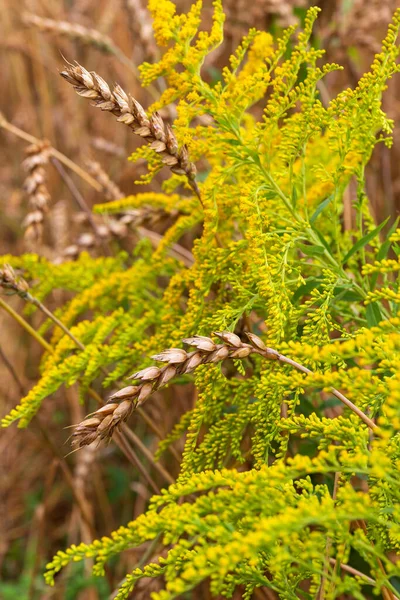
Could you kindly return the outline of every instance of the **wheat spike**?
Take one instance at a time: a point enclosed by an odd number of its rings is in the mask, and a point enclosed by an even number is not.
[[[23,224],[25,228],[25,240],[30,247],[42,242],[44,216],[48,209],[48,204],[50,199],[50,195],[46,186],[46,172],[44,167],[48,162],[50,154],[50,143],[46,140],[27,146],[26,152],[27,156],[23,162],[22,166],[28,173],[23,186],[29,198],[29,211],[25,219]]]
[[[280,355],[274,350],[265,347],[260,339],[254,340],[257,336],[250,337],[251,344],[244,343],[235,334],[228,332],[214,334],[221,339],[222,343],[218,344],[210,338],[198,335],[182,340],[187,344],[197,349],[191,352],[176,348],[172,348],[152,357],[156,361],[166,363],[163,367],[151,366],[135,373],[129,378],[139,382],[134,385],[129,385],[110,396],[106,404],[79,424],[74,431],[72,445],[78,447],[85,446],[95,441],[110,440],[114,432],[130,415],[133,411],[147,400],[151,394],[168,383],[174,377],[194,371],[199,365],[219,362],[229,358],[244,358],[253,353],[261,354],[267,358],[277,360]],[[264,349],[260,350],[262,344]]]
[[[157,112],[148,117],[144,109],[139,102],[129,95],[117,84],[112,91],[107,83],[97,73],[88,71],[82,66],[77,64],[69,66],[60,73],[73,87],[80,96],[93,100],[95,106],[104,111],[110,112],[116,116],[118,121],[127,125],[138,135],[147,141],[152,149],[162,157],[162,162],[171,169],[174,174],[186,175],[191,188],[200,199],[200,193],[195,179],[196,173],[196,167],[189,159],[188,149],[185,144],[179,149],[176,138],[170,126],[166,124]]]
[[[75,39],[87,44],[96,46],[99,50],[113,54],[120,52],[115,45],[110,37],[94,29],[83,26],[79,24],[60,20],[60,21],[42,17],[28,13],[24,13],[23,18],[25,25],[35,27],[44,33],[56,34]]]
[[[235,333],[226,331],[213,333],[223,343],[217,343],[208,337],[197,335],[181,340],[186,344],[197,349],[189,352],[179,348],[171,348],[151,357],[156,361],[166,363],[163,367],[151,366],[137,372],[128,378],[140,382],[134,385],[130,385],[118,391],[110,396],[106,404],[77,425],[72,436],[72,446],[80,447],[90,444],[95,441],[110,440],[115,430],[119,428],[122,423],[126,421],[134,410],[141,405],[157,390],[165,385],[176,376],[186,374],[191,372],[201,365],[220,362],[228,358],[243,359],[252,354],[257,354],[266,359],[289,365],[306,374],[312,373],[308,368],[273,349],[266,346],[259,336],[251,333],[246,334],[250,343],[244,343]],[[376,427],[375,423],[345,396],[335,388],[331,388],[331,393],[351,410],[372,430]]]

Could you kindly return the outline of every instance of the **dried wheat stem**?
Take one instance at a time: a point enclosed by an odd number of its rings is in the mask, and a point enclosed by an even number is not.
[[[193,372],[199,365],[220,362],[228,358],[244,359],[251,354],[258,354],[267,359],[279,361],[292,366],[305,373],[311,373],[311,371],[273,349],[266,347],[260,338],[251,333],[247,334],[250,344],[244,343],[236,334],[229,332],[218,332],[214,334],[223,342],[218,344],[210,338],[198,335],[182,340],[187,344],[197,349],[189,353],[182,349],[172,348],[153,356],[154,360],[166,363],[162,368],[155,366],[148,367],[133,374],[130,378],[140,382],[134,385],[129,385],[110,396],[106,404],[90,415],[77,426],[73,434],[73,445],[78,447],[102,440],[109,441],[117,428],[129,417],[133,410],[140,406],[157,390],[165,385],[175,376]],[[376,428],[375,424],[348,399],[336,390],[332,389],[332,393],[339,398],[352,410],[371,428]]]
[[[147,447],[133,431],[125,424],[122,430],[128,439],[129,437],[133,443],[142,453],[145,457],[151,464],[154,468],[169,484],[173,484],[175,481],[174,479],[166,469],[164,469],[160,463],[155,461],[153,455]]]
[[[76,258],[81,250],[90,248],[99,244],[103,244],[103,249],[107,254],[108,250],[106,243],[112,236],[122,239],[127,236],[128,232],[127,224],[120,219],[109,218],[98,225],[92,215],[79,191],[60,164],[55,163],[56,167],[59,171],[84,213],[85,218],[88,220],[94,231],[94,234],[86,232],[79,236],[72,245],[70,245],[64,249],[63,257],[72,259]],[[115,200],[121,198],[123,194],[116,184],[112,181],[98,163],[94,161],[87,161],[86,166],[90,174],[94,177],[101,187],[103,192],[108,200]]]
[[[101,186],[105,197],[108,201],[117,200],[125,196],[116,183],[111,180],[111,179],[101,166],[99,162],[92,160],[86,160],[86,167],[88,171],[98,182]]]
[[[109,36],[94,29],[85,27],[80,24],[44,18],[29,13],[25,13],[23,19],[26,25],[35,27],[45,33],[63,35],[72,39],[76,39],[83,43],[93,45],[103,52],[111,54],[122,64],[130,70],[138,82],[140,78],[139,72],[136,66],[113,41]],[[159,95],[155,87],[151,84],[147,86],[147,90],[154,100],[158,99]]]
[[[45,441],[49,446],[57,460],[66,481],[70,488],[79,508],[82,517],[92,532],[94,530],[90,513],[90,508],[84,494],[80,488],[75,485],[74,478],[64,458],[60,453],[58,446],[53,442],[49,435],[47,430],[48,428],[41,423],[36,415],[36,423],[39,429],[39,430]]]
[[[24,13],[23,20],[26,25],[35,27],[40,31],[44,33],[57,34],[90,45],[97,47],[100,51],[114,55],[118,60],[132,71],[137,79],[139,79],[139,73],[134,63],[117,47],[109,36],[94,29],[86,27],[80,24],[40,17],[30,13]]]
[[[88,220],[96,235],[98,240],[101,240],[97,226],[92,214],[85,201],[82,195],[76,186],[74,182],[56,157],[51,158],[52,163],[64,181],[72,196],[78,205],[80,209],[84,212]]]
[[[104,138],[98,136],[91,139],[91,144],[95,149],[114,156],[120,157],[124,157],[125,155],[124,149],[120,146]]]
[[[9,290],[37,307],[59,327],[67,334],[82,351],[86,348],[53,313],[49,310],[36,298],[29,293],[29,286],[25,280],[17,275],[11,266],[6,264],[0,271],[0,287],[2,287]]]
[[[66,156],[51,146],[49,148],[49,154],[57,159],[84,180],[97,191],[101,191],[101,187],[100,184],[80,167]],[[31,144],[39,144],[41,140],[27,133],[9,122],[0,111],[0,127]]]
[[[88,28],[77,23],[73,23],[61,20],[56,20],[45,18],[29,13],[24,13],[23,18],[24,24],[28,26],[34,26],[42,32],[63,35],[72,39],[76,39],[84,43],[94,45],[99,49],[108,53],[115,54],[116,48],[112,39],[103,33],[91,28]]]
[[[372,585],[374,585],[378,582],[372,578],[358,570],[354,568],[349,565],[343,563],[339,563],[340,569],[351,574],[363,579]],[[337,563],[336,559],[332,558],[328,558],[330,563],[333,567],[336,567]],[[399,600],[398,596],[397,596],[392,593],[394,600]]]
[[[23,162],[23,167],[28,173],[23,186],[29,198],[29,212],[24,220],[25,234],[25,239],[29,247],[32,248],[37,244],[42,242],[43,234],[43,225],[44,217],[48,209],[48,204],[50,199],[50,195],[46,186],[46,172],[44,167],[48,164],[50,144],[48,141],[39,141],[38,143],[32,144],[26,148],[25,152],[27,156]]]
[[[67,67],[65,71],[60,73],[74,88],[79,95],[94,101],[94,105],[104,111],[110,112],[116,116],[118,121],[127,125],[138,135],[147,141],[152,149],[162,157],[162,162],[171,169],[172,173],[186,175],[190,186],[200,200],[200,193],[195,179],[196,173],[196,167],[189,159],[188,149],[185,144],[179,149],[176,138],[170,126],[164,122],[160,115],[156,113],[148,117],[142,106],[131,96],[127,94],[118,84],[112,91],[106,82],[96,72],[90,72],[80,65],[76,64]]]
[[[149,471],[142,464],[139,458],[136,453],[129,445],[126,440],[121,433],[117,433],[117,440],[120,448],[128,458],[136,467],[143,477],[147,482],[156,494],[160,494],[160,489],[154,481],[150,475]]]
[[[24,388],[20,379],[12,363],[9,361],[7,356],[2,349],[1,345],[0,348],[0,357],[2,360],[6,368],[19,389],[21,395],[25,395],[25,393]]]
[[[144,55],[146,59],[154,60],[157,55],[157,47],[155,43],[151,18],[146,8],[141,4],[141,0],[126,0],[124,2],[128,16],[129,25],[132,35],[132,39],[140,41],[140,46],[143,50]]]

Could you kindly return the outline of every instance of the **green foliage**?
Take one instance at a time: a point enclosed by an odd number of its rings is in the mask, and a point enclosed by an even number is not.
[[[172,175],[164,184],[164,194],[142,194],[97,207],[96,212],[112,213],[148,205],[181,212],[155,251],[98,259],[82,254],[77,262],[54,265],[33,255],[3,258],[33,280],[32,293],[43,300],[53,289],[66,289],[74,295],[56,314],[86,348],[80,351],[57,327],[52,334],[53,353],[44,354],[41,380],[3,421],[5,427],[15,420],[25,427],[43,400],[63,385],[79,381],[83,392],[101,375],[105,388],[134,370],[147,366],[150,354],[180,345],[183,337],[220,330],[240,331],[243,326],[262,336],[267,344],[314,371],[310,374],[294,371],[292,367],[256,357],[230,366],[229,377],[218,365],[201,365],[194,378],[198,394],[195,404],[160,445],[159,454],[186,432],[179,481],[153,499],[145,514],[106,538],[60,551],[48,566],[47,582],[68,563],[94,557],[94,574],[103,575],[105,562],[124,550],[153,539],[168,550],[166,557],[138,568],[126,578],[116,598],[124,600],[141,577],[165,577],[165,590],[152,594],[153,600],[172,600],[209,578],[212,594],[230,598],[238,585],[247,599],[257,587],[270,587],[284,599],[316,597],[324,575],[329,599],[345,593],[362,599],[366,580],[340,570],[354,551],[367,563],[374,590],[393,589],[391,577],[400,576],[400,567],[390,561],[387,553],[399,551],[400,349],[399,231],[394,226],[384,243],[379,235],[386,223],[375,225],[368,209],[364,173],[375,143],[390,144],[393,125],[381,109],[381,96],[397,67],[400,10],[396,12],[380,53],[354,90],[344,90],[325,107],[319,98],[318,81],[339,65],[316,66],[323,53],[309,43],[318,8],[309,9],[302,32],[293,41],[294,29],[288,29],[277,41],[264,32],[251,31],[225,67],[222,79],[211,85],[202,78],[203,58],[222,41],[223,12],[217,1],[211,33],[199,32],[201,2],[194,3],[188,15],[176,15],[175,5],[168,0],[150,0],[156,39],[167,48],[159,63],[141,65],[144,84],[164,75],[169,86],[151,111],[178,99],[174,133],[202,168],[199,176],[202,204],[187,195],[183,176]],[[331,387],[341,390],[356,406],[378,422],[373,437],[359,417],[347,409],[336,419],[326,417]],[[356,182],[357,229],[343,232],[342,220],[344,192],[352,177]],[[188,230],[197,235],[192,248],[194,263],[189,266],[168,252]],[[151,176],[160,168],[158,156],[144,151]],[[255,104],[264,111],[257,122],[251,109]],[[336,496],[331,495],[335,472],[339,483]],[[311,585],[306,593],[300,586],[306,579]],[[367,523],[366,528],[351,526],[354,521]]]

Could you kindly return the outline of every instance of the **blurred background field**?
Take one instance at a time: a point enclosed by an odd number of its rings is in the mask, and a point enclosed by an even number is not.
[[[59,75],[65,59],[78,62],[111,82],[118,82],[146,107],[162,89],[162,83],[150,93],[139,85],[137,67],[142,61],[156,61],[158,52],[152,36],[150,16],[141,0],[2,0],[0,31],[0,57],[2,93],[0,97],[0,254],[20,254],[31,249],[24,235],[28,210],[24,181],[27,175],[22,166],[30,136],[45,140],[89,174],[88,161],[96,161],[116,184],[122,195],[156,189],[157,177],[151,188],[133,183],[146,170],[144,165],[126,161],[138,144],[128,128],[116,126],[114,121],[77,96]],[[7,429],[0,434],[0,599],[108,599],[125,573],[140,561],[137,551],[124,554],[124,560],[110,566],[105,582],[90,578],[90,565],[80,565],[60,576],[54,589],[45,588],[41,573],[45,564],[57,549],[104,535],[142,512],[153,490],[113,444],[95,453],[89,448],[68,456],[67,431],[63,426],[81,421],[85,409],[79,403],[75,387],[57,393],[51,402],[45,402],[38,416],[27,430]],[[301,22],[307,8],[316,4],[323,8],[314,33],[314,44],[326,50],[326,60],[344,65],[345,71],[330,73],[318,90],[324,103],[345,87],[354,87],[379,47],[398,0],[320,0],[252,0],[224,0],[227,15],[225,43],[208,58],[204,71],[210,80],[217,79],[230,54],[251,26],[277,34],[284,27]],[[0,311],[0,412],[4,416],[36,381],[41,350],[4,311]],[[81,249],[96,253],[90,236],[85,238],[85,219],[65,178],[50,164],[47,170],[47,187],[51,200],[43,246],[37,250],[53,261],[61,260],[78,235]],[[398,215],[400,207],[400,128],[396,126],[392,151],[378,144],[367,171],[367,191],[377,222]],[[176,387],[174,393],[178,401],[166,411],[165,398],[145,406],[164,435],[193,402],[193,389]],[[400,123],[400,82],[398,78],[388,89],[382,104],[389,117]],[[103,194],[69,171],[70,177],[89,207],[104,200]],[[135,419],[133,429],[151,454],[156,450],[157,442],[142,420]],[[159,488],[167,483],[142,450],[137,453]],[[160,462],[173,477],[177,472],[178,464],[168,455]],[[141,583],[134,596],[138,600],[150,597],[150,583]],[[352,208],[345,205],[344,227],[352,227]],[[206,587],[202,585],[191,597],[208,599]],[[55,290],[49,302],[51,309],[59,305],[61,299]],[[19,313],[23,308],[21,300],[13,298],[8,301]],[[178,10],[187,11],[191,0],[178,0]],[[37,327],[42,321],[39,314],[26,317]],[[211,2],[205,2],[205,27],[211,12]],[[152,223],[152,230],[162,233],[165,223]],[[135,241],[123,240],[122,247],[130,249]],[[174,111],[165,110],[163,117],[170,118]]]

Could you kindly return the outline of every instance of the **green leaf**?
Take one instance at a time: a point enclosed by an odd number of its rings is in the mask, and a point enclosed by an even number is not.
[[[314,231],[317,235],[320,241],[323,245],[329,254],[332,255],[330,246],[320,231],[315,228],[313,228]]]
[[[320,203],[313,214],[310,219],[310,224],[313,224],[317,218],[326,207],[330,204],[334,197],[334,194],[329,195],[325,200]]]
[[[386,224],[390,217],[383,221],[380,225],[357,241],[343,259],[343,264],[345,264],[349,259],[352,256],[362,248],[368,244],[374,237],[376,237]]]
[[[336,286],[334,291],[334,295],[337,300],[343,300],[349,302],[358,302],[362,300],[362,296],[356,291],[351,288],[351,286]]]
[[[308,245],[299,243],[298,246],[301,251],[308,256],[315,256],[324,254],[326,248],[322,246],[316,245]]]
[[[377,260],[382,260],[386,257],[390,247],[391,243],[389,237],[396,231],[400,218],[400,217],[397,217],[395,221],[392,225],[387,233],[386,238],[386,239],[382,244],[377,254],[376,259]]]
[[[366,317],[367,323],[369,328],[376,326],[383,320],[379,307],[376,303],[372,303],[367,306],[366,311]]]
[[[296,188],[297,187],[293,186],[292,195],[292,205],[295,209],[297,205],[297,203],[298,197]]]
[[[296,303],[299,299],[308,294],[314,289],[320,286],[322,282],[322,279],[310,278],[294,292],[292,299],[292,303]]]
[[[387,255],[389,251],[391,244],[390,237],[394,232],[397,228],[400,218],[398,216],[395,221],[387,233],[385,241],[382,244],[376,256],[376,260],[379,261],[383,260]],[[371,277],[370,282],[370,286],[371,292],[375,288],[379,273],[374,273]]]

